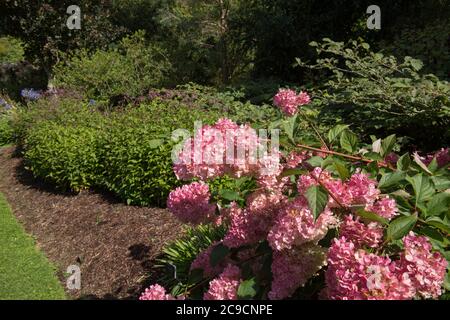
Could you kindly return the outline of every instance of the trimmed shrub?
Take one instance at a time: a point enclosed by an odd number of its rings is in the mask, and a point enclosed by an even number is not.
[[[101,133],[100,131],[92,128],[81,126],[66,126],[50,121],[46,121],[33,128],[28,134],[25,141],[25,146],[26,150],[24,157],[26,168],[32,171],[33,175],[55,184],[59,187],[65,189],[69,189],[77,192],[97,184],[100,172],[100,165],[97,151]]]
[[[156,102],[112,116],[114,119],[111,123],[107,141],[102,147],[102,162],[104,166],[103,174],[105,187],[113,192],[129,204],[149,205],[154,204],[161,206],[165,206],[167,196],[173,187],[179,185],[172,169],[173,164],[171,155],[175,142],[171,140],[172,131],[178,129],[192,130],[195,121],[200,120],[204,123],[210,123],[219,118],[219,114],[212,112],[202,112],[198,110],[180,106],[175,108],[159,102]]]

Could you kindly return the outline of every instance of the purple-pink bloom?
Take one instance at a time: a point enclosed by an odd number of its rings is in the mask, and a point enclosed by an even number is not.
[[[288,89],[280,89],[273,99],[274,105],[280,108],[282,112],[289,116],[293,116],[298,110],[299,106],[308,104],[310,102],[310,98],[307,93],[302,91],[298,94],[294,90]]]
[[[169,210],[183,222],[197,224],[204,222],[211,222],[214,218],[214,216],[216,205],[209,202],[210,200],[210,194],[208,185],[202,182],[195,182],[188,185],[185,185],[176,189],[170,193],[167,202],[167,206]]]
[[[209,289],[204,295],[204,300],[237,300],[238,296],[237,291],[239,287],[241,279],[241,274],[240,269],[236,266],[229,264],[225,269],[219,276],[219,277],[211,281],[209,285]]]

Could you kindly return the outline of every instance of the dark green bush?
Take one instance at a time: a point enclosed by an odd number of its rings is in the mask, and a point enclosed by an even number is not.
[[[92,54],[86,50],[82,50],[71,56],[65,56],[61,63],[57,64],[54,69],[54,85],[64,88],[74,89],[85,94],[87,98],[93,98],[101,100],[107,100],[113,96],[122,95],[133,97],[141,94],[152,87],[159,87],[166,82],[171,66],[163,50],[155,44],[145,44],[144,35],[141,31],[132,36],[124,38],[116,48],[105,51],[97,50]]]
[[[316,90],[313,102],[323,109],[319,117],[322,122],[331,123],[340,122],[351,125],[353,129],[369,140],[370,135],[382,135],[395,134],[408,140],[423,150],[430,151],[438,149],[447,144],[450,138],[450,133],[448,129],[450,125],[450,83],[440,80],[434,74],[422,74],[423,62],[408,56],[399,61],[393,56],[371,51],[369,44],[359,41],[350,41],[349,43],[335,42],[329,39],[324,39],[322,43],[311,42],[311,46],[316,47],[318,58],[315,64],[311,65],[298,60],[299,65],[317,71],[328,72],[329,76],[323,86]]]
[[[41,123],[28,132],[25,142],[25,147],[26,151],[24,155],[25,164],[26,168],[32,171],[33,175],[55,184],[59,187],[75,191],[79,191],[97,184],[100,172],[100,165],[98,157],[98,149],[100,131],[92,128],[81,126],[68,126],[49,121]]]
[[[239,89],[234,90],[230,89],[220,90],[216,88],[190,83],[183,85],[177,86],[177,88],[171,90],[165,89],[157,90],[153,90],[149,93],[149,97],[154,100],[161,100],[173,107],[182,106],[208,111],[212,111],[220,113],[241,124],[248,123],[257,128],[268,128],[269,124],[277,118],[277,109],[268,104],[257,105],[253,104],[245,99],[245,93]]]

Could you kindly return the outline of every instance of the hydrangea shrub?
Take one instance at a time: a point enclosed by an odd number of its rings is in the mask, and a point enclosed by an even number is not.
[[[396,142],[395,136],[374,140],[372,145],[359,144],[357,137],[346,126],[336,126],[323,138],[318,131],[318,146],[307,145],[291,132],[284,132],[290,139],[284,139],[280,150],[256,159],[252,158],[251,148],[263,142],[249,126],[240,126],[227,119],[221,119],[212,126],[203,126],[184,146],[199,145],[198,149],[182,149],[174,168],[177,177],[189,183],[173,190],[168,199],[168,208],[184,222],[193,224],[206,223],[227,227],[224,237],[200,253],[191,264],[190,272],[197,275],[198,280],[185,283],[183,293],[179,293],[179,287],[168,296],[164,288],[158,285],[152,286],[142,295],[142,299],[175,299],[177,295],[184,299],[201,297],[206,300],[255,299],[282,299],[302,297],[302,291],[312,292],[309,297],[321,299],[356,300],[378,300],[437,299],[449,289],[448,279],[450,198],[449,149],[443,149],[432,155],[397,155],[393,153]],[[295,120],[300,107],[305,108],[310,99],[306,94],[282,89],[274,99],[275,104],[289,117],[277,123],[283,128],[288,128]],[[225,175],[238,179],[246,178],[254,180],[254,184],[244,184],[241,191],[220,192],[225,201],[215,201],[209,192],[208,181]],[[243,157],[221,162],[193,161],[196,157],[202,159],[220,159],[237,146],[217,136],[205,135],[212,127],[219,132],[226,130],[243,143],[247,151]]]

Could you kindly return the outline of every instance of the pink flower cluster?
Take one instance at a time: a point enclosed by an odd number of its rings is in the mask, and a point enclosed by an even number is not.
[[[210,204],[210,194],[208,185],[202,182],[195,182],[188,185],[185,185],[176,189],[170,193],[167,202],[168,209],[183,222],[188,223],[198,224],[202,222],[209,222],[213,220],[216,207],[215,204]]]
[[[262,156],[269,153],[263,153],[267,139],[260,139],[254,129],[247,125],[240,126],[228,119],[219,119],[214,126],[205,125],[198,129],[194,136],[186,141],[173,168],[177,177],[182,180],[189,180],[195,178],[205,180],[225,175],[226,174],[233,177],[240,177],[246,175],[260,176],[273,174],[277,174],[280,166],[279,161],[279,156],[275,149],[269,156]]]
[[[306,160],[310,158],[310,157],[306,151],[300,152],[293,151],[289,153],[289,154],[286,158],[286,168],[291,168],[289,169],[296,168]]]
[[[286,249],[292,249],[293,246],[298,246],[310,242],[317,242],[325,236],[329,228],[336,226],[337,222],[331,211],[327,208],[315,221],[313,215],[310,210],[306,198],[299,197],[293,201],[279,211],[271,229],[270,230],[267,239],[272,248],[279,251]]]
[[[161,286],[157,284],[155,284],[146,289],[142,294],[139,299],[140,300],[175,300],[175,298],[171,295],[166,293],[166,290]]]
[[[411,299],[415,297],[436,298],[441,294],[441,288],[445,275],[447,262],[440,253],[431,253],[431,246],[426,238],[416,236],[411,232],[404,240],[405,249],[399,260],[392,261],[389,257],[376,255],[357,248],[353,242],[348,240],[344,237],[335,240],[328,252],[328,268],[326,274],[326,294],[328,299],[351,300],[400,300]]]
[[[224,239],[224,244],[230,248],[234,248],[246,245],[253,244],[265,239],[273,223],[274,218],[278,209],[282,207],[286,200],[286,198],[280,193],[270,193],[258,191],[248,197],[247,202],[247,207],[244,209],[238,207],[236,203],[231,204],[231,208],[227,209],[225,214],[229,217],[230,223],[229,229]]]
[[[305,105],[310,103],[310,97],[307,93],[302,91],[298,94],[294,90],[288,89],[280,89],[273,99],[274,105],[280,108],[282,112],[289,116],[293,116],[297,111],[299,106]]]
[[[425,298],[436,298],[442,294],[441,288],[446,271],[447,263],[446,259],[438,252],[431,252],[432,247],[429,241],[423,236],[418,237],[411,233],[404,238],[404,252],[402,255],[398,264],[401,272],[408,274],[416,291],[416,294]]]
[[[382,241],[383,235],[383,230],[379,224],[375,222],[373,222],[366,224],[360,221],[359,217],[354,217],[351,215],[346,215],[343,221],[340,226],[340,235],[353,243],[358,248],[366,246],[370,248],[377,248]]]
[[[229,264],[225,269],[219,276],[219,277],[213,280],[209,284],[209,289],[204,295],[204,300],[237,300],[238,296],[237,291],[239,287],[241,279],[241,274],[240,269],[236,266]]]
[[[271,290],[268,294],[269,299],[274,300],[284,299],[291,296],[298,288],[304,286],[308,280],[324,266],[326,265],[326,249],[314,244],[306,244],[293,248],[293,250],[277,251],[274,252],[273,257],[272,270],[273,278]]]

